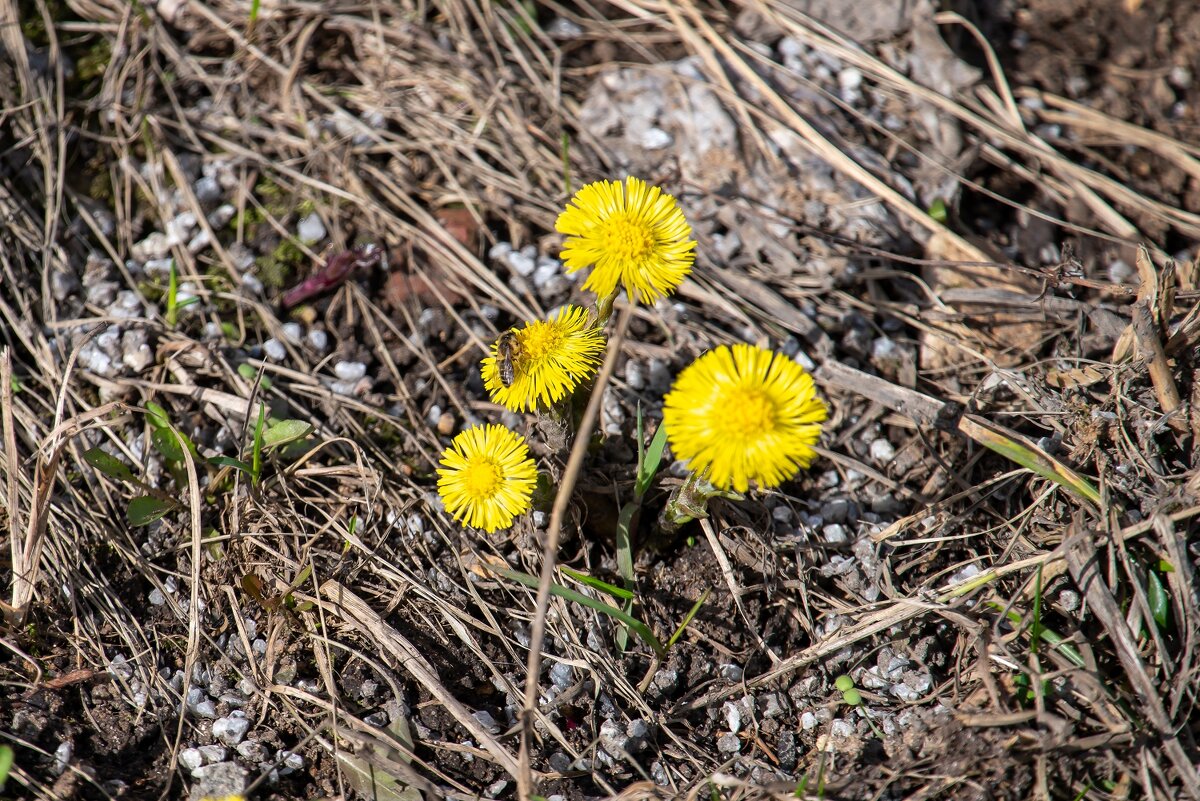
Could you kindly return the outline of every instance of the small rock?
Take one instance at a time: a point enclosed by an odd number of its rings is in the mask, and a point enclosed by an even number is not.
[[[54,755],[54,762],[50,769],[52,774],[56,776],[62,775],[68,767],[73,754],[73,747],[71,741],[63,741],[57,748]]]
[[[819,724],[816,715],[810,711],[805,711],[801,716],[800,720],[801,728],[805,730],[812,730]]]
[[[485,710],[479,710],[471,714],[476,721],[484,728],[493,734],[498,733],[502,728],[491,713]]]
[[[198,179],[193,185],[193,191],[200,203],[207,205],[214,203],[221,199],[223,193],[220,184],[214,177],[209,176],[205,176]]]
[[[135,674],[132,666],[126,658],[121,654],[117,654],[111,659],[106,671],[116,676],[127,680]]]
[[[306,243],[311,244],[324,240],[327,234],[326,228],[318,214],[314,212],[303,218],[299,222],[297,226],[297,238]]]
[[[150,366],[154,360],[154,354],[148,343],[148,335],[146,329],[132,329],[124,332],[122,336],[122,363],[135,373],[140,373]]]
[[[215,230],[221,229],[230,223],[236,214],[236,208],[231,204],[226,203],[219,206],[208,215],[207,219],[211,228]]]
[[[166,599],[163,593],[157,588],[153,588],[148,595],[148,601],[154,606],[161,606],[166,603]]]
[[[303,328],[298,322],[287,322],[281,328],[281,334],[290,344],[297,345],[301,344],[303,336]]]
[[[529,277],[533,275],[537,267],[536,260],[534,256],[515,251],[508,254],[506,261],[511,270],[518,275],[525,277]]]
[[[718,665],[718,675],[727,680],[733,682],[739,682],[743,679],[744,672],[743,668],[735,664],[729,663]]]
[[[255,740],[246,740],[237,745],[236,752],[244,759],[252,763],[258,763],[267,761],[270,755],[268,749],[261,743]]]
[[[267,358],[272,361],[281,361],[286,358],[287,353],[285,348],[277,339],[271,338],[263,342],[263,349]]]
[[[208,745],[200,746],[198,750],[205,764],[211,764],[225,761],[227,754],[227,749],[220,745]]]
[[[894,459],[896,454],[895,447],[887,440],[883,438],[879,438],[872,442],[869,450],[871,459],[877,464],[886,465]]]
[[[193,778],[198,779],[198,785],[193,788],[193,798],[224,798],[232,796],[243,797],[246,788],[247,770],[233,762],[221,762],[199,767],[193,770]]]
[[[302,769],[304,766],[304,759],[302,755],[288,750],[280,750],[277,754],[277,760],[281,762],[283,768],[290,772]]]
[[[490,798],[497,798],[504,792],[508,785],[508,780],[501,779],[494,782],[485,789],[484,794]]]
[[[717,749],[722,753],[731,754],[738,753],[741,748],[741,739],[735,734],[730,733],[720,737],[717,742]]]
[[[836,545],[846,543],[848,539],[845,528],[840,524],[832,523],[825,525],[822,529],[822,536],[827,543]]]
[[[367,367],[363,362],[338,361],[334,366],[333,371],[336,377],[343,381],[357,381],[365,376]]]
[[[131,249],[131,257],[138,261],[143,262],[153,259],[161,259],[168,254],[171,244],[166,234],[159,232],[153,232],[147,237],[133,245]]]
[[[832,722],[830,728],[830,732],[833,737],[844,738],[854,735],[855,729],[852,723],[843,719],[839,719]]]
[[[556,40],[563,41],[579,38],[583,34],[583,30],[578,24],[571,20],[563,17],[556,17],[546,26],[545,31],[549,37]]]
[[[438,432],[443,436],[447,436],[455,430],[456,422],[455,416],[449,412],[444,412],[438,418],[436,426]]]
[[[850,504],[849,500],[844,498],[837,498],[822,503],[820,510],[820,515],[822,519],[831,523],[844,523],[848,518]]]
[[[674,140],[671,134],[657,127],[652,127],[645,130],[641,136],[640,144],[644,149],[652,151],[661,150],[670,146]]]
[[[214,721],[212,728],[213,736],[225,743],[232,746],[240,742],[250,728],[250,722],[241,711],[236,711],[227,716]]]
[[[190,238],[197,226],[198,222],[195,214],[189,210],[177,215],[167,223],[166,234],[168,241],[173,244],[183,242]]]
[[[178,763],[189,771],[193,771],[204,763],[203,758],[198,748],[190,747],[181,750],[178,756]]]
[[[551,681],[553,685],[563,689],[569,687],[573,683],[574,677],[574,670],[572,666],[568,664],[560,662],[556,662],[551,667],[549,672]]]
[[[726,702],[721,709],[725,713],[726,726],[730,732],[735,734],[740,731],[742,722],[741,713],[737,706],[731,702]]]
[[[324,330],[318,329],[313,329],[308,332],[307,339],[309,345],[315,350],[319,352],[324,352],[328,347],[328,335]]]
[[[548,260],[544,262],[540,260],[536,268],[532,275],[532,280],[536,288],[540,290],[545,290],[552,279],[559,277],[561,273],[561,265],[555,260]]]
[[[638,391],[642,390],[645,385],[645,377],[644,370],[640,361],[631,358],[625,363],[624,372],[625,381],[629,388]]]

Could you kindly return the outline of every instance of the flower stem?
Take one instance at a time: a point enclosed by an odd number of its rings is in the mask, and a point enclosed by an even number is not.
[[[697,519],[702,519],[708,517],[707,506],[710,499],[718,497],[734,500],[741,500],[745,497],[740,493],[730,490],[722,490],[713,486],[702,474],[690,473],[684,482],[673,491],[659,517],[659,526],[663,533],[671,534],[687,523]]]

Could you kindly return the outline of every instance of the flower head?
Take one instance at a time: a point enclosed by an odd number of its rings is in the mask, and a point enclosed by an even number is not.
[[[547,408],[567,396],[581,383],[595,374],[605,347],[605,340],[602,330],[589,324],[587,309],[566,305],[551,320],[529,322],[523,327],[504,337],[504,354],[496,343],[492,347],[492,355],[482,360],[481,367],[482,377],[492,400],[514,411],[531,411],[538,407]],[[501,362],[507,362],[512,372],[501,376]]]
[[[556,230],[568,237],[560,254],[569,273],[593,265],[593,269],[583,287],[605,298],[621,284],[633,301],[650,303],[674,291],[690,272],[694,259],[695,241],[691,239],[691,230],[675,198],[635,177],[628,177],[623,184],[618,181],[599,181],[580,188],[556,222]]]
[[[705,474],[715,487],[745,492],[751,479],[763,487],[776,486],[793,475],[799,467],[808,467],[816,455],[813,449],[828,413],[825,405],[816,395],[812,378],[802,367],[780,354],[744,343],[721,347],[704,354],[682,371],[664,400],[663,421],[672,450],[680,458],[687,460],[692,471]]]
[[[460,523],[490,532],[510,526],[515,517],[530,509],[531,495],[537,479],[537,470],[523,437],[500,425],[485,425],[467,429],[458,434],[444,452],[439,470],[438,490],[447,511]]]

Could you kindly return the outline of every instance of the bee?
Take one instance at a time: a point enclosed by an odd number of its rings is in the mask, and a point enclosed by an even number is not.
[[[511,387],[515,377],[515,362],[520,358],[521,346],[517,334],[510,330],[502,333],[496,341],[496,361],[501,382],[505,388]]]

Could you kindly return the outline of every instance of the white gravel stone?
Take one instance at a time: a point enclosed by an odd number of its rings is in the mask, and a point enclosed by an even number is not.
[[[822,529],[822,536],[828,544],[841,544],[846,543],[848,539],[845,528],[840,524],[833,523],[825,525]]]
[[[123,364],[135,373],[141,373],[154,362],[154,354],[148,343],[148,334],[145,329],[132,329],[124,332],[121,340],[122,358]]]
[[[736,704],[726,701],[722,708],[725,717],[726,727],[731,733],[735,734],[740,731],[742,723],[742,718],[741,713]]]
[[[209,745],[200,746],[198,749],[205,764],[211,764],[221,762],[225,760],[227,756],[227,749],[218,745],[209,744]]]
[[[73,747],[71,741],[63,741],[57,748],[54,755],[54,761],[51,770],[52,774],[56,776],[62,775],[66,770],[73,755]]]
[[[241,285],[245,292],[251,295],[260,296],[264,294],[264,287],[261,281],[254,275],[247,273],[243,273],[241,281]]]
[[[335,376],[342,381],[357,381],[365,376],[367,367],[363,362],[339,361],[334,365],[333,370]]]
[[[286,358],[287,353],[285,348],[277,339],[271,338],[263,343],[264,352],[267,358],[273,361],[280,361]]]
[[[818,724],[818,720],[815,714],[810,711],[805,711],[801,716],[800,720],[801,728],[805,730],[813,730]]]
[[[842,719],[831,722],[830,731],[831,735],[835,737],[845,738],[853,735],[855,730],[852,723]]]
[[[250,721],[240,712],[234,712],[227,716],[214,721],[212,728],[213,736],[225,743],[232,746],[240,742],[248,731],[250,726]]]
[[[319,242],[325,239],[327,234],[326,228],[319,215],[315,212],[300,220],[297,226],[297,237],[303,242],[311,244]]]
[[[552,38],[561,41],[575,39],[579,37],[583,34],[583,30],[578,24],[571,20],[563,17],[556,17],[546,26],[546,33]]]
[[[730,733],[720,737],[717,742],[717,747],[718,751],[728,754],[738,753],[741,749],[741,739],[735,734]]]
[[[219,182],[214,177],[208,176],[203,176],[196,181],[193,185],[193,191],[199,201],[203,204],[208,204],[216,202],[221,198],[223,193]]]
[[[671,145],[674,140],[670,133],[657,127],[651,127],[643,132],[640,138],[640,142],[641,146],[648,150],[652,151],[665,149]]]
[[[298,322],[287,322],[281,328],[281,332],[283,336],[290,344],[299,345],[303,339],[303,328]]]
[[[220,205],[209,214],[207,219],[211,228],[216,229],[220,229],[229,224],[236,214],[236,207],[231,204],[226,203]]]
[[[148,600],[151,605],[156,606],[161,606],[166,603],[166,599],[163,593],[157,588],[153,588],[148,594]]]
[[[319,352],[324,352],[328,347],[328,335],[324,330],[318,329],[313,329],[308,332],[307,337],[308,344],[313,348]]]
[[[471,714],[479,724],[493,734],[498,733],[502,728],[491,713],[485,710],[478,710]]]
[[[192,771],[204,764],[203,758],[198,748],[190,747],[181,750],[178,756],[178,763],[185,768]]]
[[[198,222],[195,214],[190,211],[183,211],[167,223],[166,234],[168,240],[172,245],[188,240],[196,229]]]
[[[744,675],[744,671],[742,667],[738,665],[730,663],[726,663],[718,666],[717,673],[723,678],[732,682],[740,682]]]
[[[171,244],[166,234],[155,231],[142,240],[134,244],[131,249],[131,256],[138,261],[143,262],[153,259],[159,259],[164,257],[168,254]]]
[[[624,369],[625,382],[631,389],[639,391],[645,387],[646,380],[644,369],[641,362],[635,359],[629,359],[626,363]]]
[[[108,308],[108,312],[111,316],[121,319],[131,319],[141,317],[144,311],[142,303],[137,293],[131,290],[118,292],[115,300]]]
[[[510,251],[505,260],[511,270],[518,275],[525,277],[529,277],[533,275],[537,267],[536,258],[532,255],[528,255],[523,252]]]
[[[873,441],[870,446],[870,455],[873,461],[881,465],[886,465],[894,459],[896,454],[895,448],[887,439],[880,438]]]

